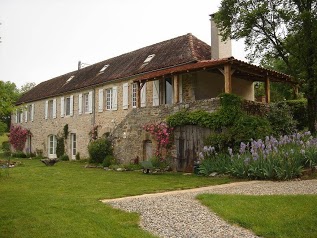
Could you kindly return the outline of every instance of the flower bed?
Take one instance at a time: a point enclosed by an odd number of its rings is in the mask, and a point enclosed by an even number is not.
[[[214,147],[204,147],[204,151],[200,155],[201,160],[200,169],[200,173],[204,175],[208,175],[214,172],[232,175],[232,176],[240,178],[259,179],[286,180],[298,177],[300,177],[304,169],[308,168],[313,170],[317,164],[317,138],[313,138],[309,132],[299,133],[282,136],[278,139],[272,136],[267,136],[264,141],[260,140],[252,140],[247,143],[241,143],[239,150],[235,152],[230,148],[228,148],[228,153],[217,154],[217,153]]]

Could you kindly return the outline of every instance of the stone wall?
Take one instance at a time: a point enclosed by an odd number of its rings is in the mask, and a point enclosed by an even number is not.
[[[170,115],[182,110],[194,111],[197,110],[203,110],[209,112],[215,112],[220,106],[220,98],[213,98],[213,99],[193,101],[194,102],[188,102],[171,105],[163,105],[155,107],[136,108],[131,111],[113,131],[114,149],[115,157],[122,163],[128,163],[137,157],[141,160],[145,160],[146,154],[144,146],[145,143],[151,141],[154,153],[156,146],[156,142],[149,133],[145,132],[142,128],[145,124],[151,123],[162,122]],[[243,101],[243,110],[250,114],[263,115],[268,111],[268,105],[249,101]],[[176,145],[173,145],[171,152],[173,157],[177,158],[177,150]]]
[[[143,146],[146,141],[152,141],[154,149],[156,145],[154,140],[152,140],[151,135],[143,130],[142,126],[149,123],[154,123],[164,121],[168,116],[181,110],[195,111],[196,110],[204,110],[210,112],[214,112],[220,106],[220,102],[218,98],[203,100],[177,104],[171,105],[163,105],[155,107],[137,108],[133,109],[125,118],[115,129],[113,133],[114,145],[114,150],[115,156],[120,162],[127,163],[138,156],[142,161],[145,156],[144,146]]]

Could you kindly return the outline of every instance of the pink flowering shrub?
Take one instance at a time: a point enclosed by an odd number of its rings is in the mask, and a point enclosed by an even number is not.
[[[19,151],[23,151],[27,138],[27,136],[31,134],[29,130],[25,129],[20,126],[15,126],[11,125],[10,129],[9,140],[10,144],[12,145],[15,150]]]
[[[157,146],[155,155],[159,157],[161,157],[163,147],[164,149],[168,149],[171,145],[172,140],[172,136],[173,128],[169,127],[166,123],[162,122],[158,123],[153,123],[147,124],[143,126],[143,129],[151,134],[157,142]]]

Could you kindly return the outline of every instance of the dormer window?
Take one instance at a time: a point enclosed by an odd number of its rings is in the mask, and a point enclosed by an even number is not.
[[[104,72],[109,66],[109,64],[104,65],[103,68],[98,72],[100,73],[104,73]]]
[[[143,64],[148,64],[155,56],[155,54],[153,54],[149,55],[144,61]]]
[[[67,83],[71,81],[74,77],[75,76],[71,76],[66,82]]]

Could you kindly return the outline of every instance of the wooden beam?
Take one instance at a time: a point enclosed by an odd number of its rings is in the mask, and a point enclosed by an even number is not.
[[[138,81],[136,82],[137,86],[136,99],[136,107],[139,108],[140,108],[141,102],[141,90],[140,81]]]
[[[265,89],[266,103],[270,103],[271,100],[270,95],[271,97],[270,92],[270,79],[268,75],[267,76],[265,82]]]
[[[174,104],[179,103],[179,76],[177,75],[176,74],[173,78],[173,102]]]
[[[232,77],[231,66],[230,64],[226,64],[224,67],[224,73],[225,89],[225,93],[232,93]]]

